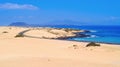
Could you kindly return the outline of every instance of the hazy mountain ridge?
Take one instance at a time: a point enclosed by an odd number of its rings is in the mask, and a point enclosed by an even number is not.
[[[37,24],[30,24],[23,22],[14,22],[8,25],[9,26],[13,26],[26,27],[69,27],[67,26],[72,27],[80,26],[81,25],[77,25],[65,24],[49,24],[45,25]]]
[[[9,26],[28,26],[30,25],[24,22],[14,22],[8,25]]]

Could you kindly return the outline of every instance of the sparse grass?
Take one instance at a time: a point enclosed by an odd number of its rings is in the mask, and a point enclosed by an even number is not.
[[[47,29],[47,32],[49,32],[53,29]]]
[[[77,47],[77,45],[73,45],[73,47]]]
[[[90,43],[86,45],[86,47],[95,46],[100,46],[100,44],[96,44],[95,42],[90,42]]]
[[[57,32],[52,32],[51,29],[48,29],[47,32],[57,35],[60,33]]]
[[[11,30],[13,28],[10,27],[9,29]]]
[[[55,32],[48,32],[56,35],[59,35],[59,33]]]
[[[65,32],[74,31],[80,31],[76,29],[72,29],[68,28],[63,30],[67,31]]]
[[[46,37],[42,36],[42,38],[46,39]]]

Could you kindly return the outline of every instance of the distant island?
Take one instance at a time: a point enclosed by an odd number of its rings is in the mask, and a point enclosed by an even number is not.
[[[43,25],[39,24],[29,24],[25,22],[14,22],[10,24],[7,26],[12,26],[25,27],[67,27],[68,26],[72,27],[81,26],[79,25],[72,25],[68,24],[70,25],[64,24],[59,24],[61,25],[56,24],[52,25],[52,24]]]
[[[9,26],[22,26],[20,27],[26,26],[26,27],[30,25],[24,22],[14,22],[8,25]]]

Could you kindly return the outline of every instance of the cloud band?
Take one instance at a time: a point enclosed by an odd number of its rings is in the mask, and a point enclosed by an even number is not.
[[[7,3],[3,4],[0,4],[0,8],[3,9],[30,9],[31,10],[38,9],[38,7],[28,4],[23,4],[23,5],[11,3]]]

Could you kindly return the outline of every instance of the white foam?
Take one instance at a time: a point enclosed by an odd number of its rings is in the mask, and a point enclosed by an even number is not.
[[[95,37],[99,37],[95,35],[91,35],[90,37],[94,38]]]
[[[95,30],[90,30],[90,32],[98,32]]]

